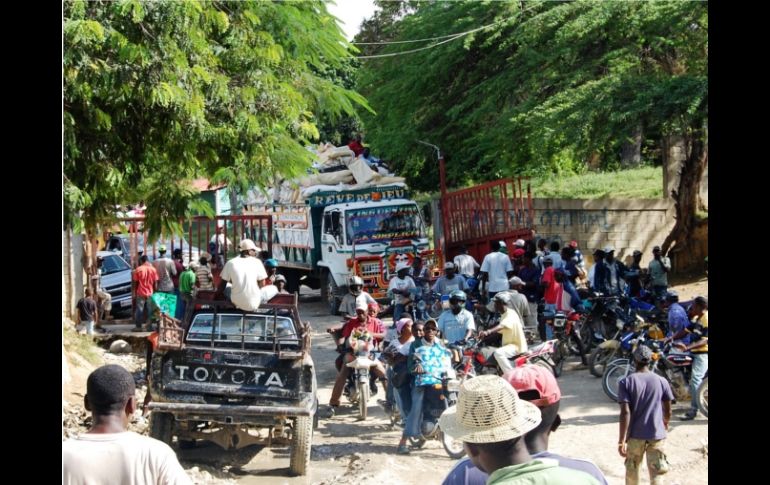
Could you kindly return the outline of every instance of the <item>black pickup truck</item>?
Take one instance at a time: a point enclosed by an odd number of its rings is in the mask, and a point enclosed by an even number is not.
[[[254,444],[291,444],[290,471],[297,475],[306,475],[309,462],[313,431],[317,424],[317,385],[314,365],[310,353],[310,325],[300,319],[297,304],[297,295],[280,295],[261,305],[257,312],[245,312],[224,301],[194,300],[181,323],[167,317],[161,324],[158,341],[149,363],[151,401],[150,436],[170,444],[175,436],[180,445],[189,445],[199,439],[211,441],[226,449],[237,449]]]

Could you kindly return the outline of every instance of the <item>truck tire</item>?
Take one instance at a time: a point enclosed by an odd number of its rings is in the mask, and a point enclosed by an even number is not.
[[[172,414],[154,411],[150,416],[149,429],[149,434],[151,437],[163,442],[170,446],[172,441],[173,435],[174,418]]]
[[[294,424],[291,447],[290,464],[290,471],[292,475],[299,476],[303,476],[307,474],[309,465],[312,442],[312,433],[313,419],[309,416],[299,416],[294,419]]]
[[[326,295],[326,301],[329,307],[330,314],[335,316],[339,314],[339,306],[340,302],[338,296],[338,287],[330,271],[326,271],[326,282],[321,292]]]

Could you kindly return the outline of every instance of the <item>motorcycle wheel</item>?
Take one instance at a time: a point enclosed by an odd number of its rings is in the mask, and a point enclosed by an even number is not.
[[[618,348],[606,348],[596,347],[590,354],[588,362],[588,367],[590,374],[598,378],[603,376],[607,363],[613,360],[617,352]]]
[[[462,441],[455,440],[448,435],[443,432],[444,431],[439,430],[440,435],[439,438],[443,446],[449,457],[453,459],[457,459],[462,458],[465,454],[465,452]]]
[[[708,419],[708,378],[706,376],[698,388],[697,393],[697,401],[698,407],[701,413]]]
[[[586,356],[585,348],[579,335],[572,333],[570,336],[570,341],[572,345],[570,345],[570,351],[573,355],[577,355],[580,357],[582,366],[588,364]]]
[[[629,375],[633,372],[631,361],[628,359],[616,359],[608,364],[603,375],[602,382],[602,386],[605,394],[613,400],[617,402],[618,396],[619,381]]]
[[[361,383],[360,380],[357,384],[359,399],[358,403],[359,411],[359,416],[360,420],[365,420],[367,416],[369,395],[370,391],[368,383]]]
[[[553,374],[554,374],[554,367],[549,363],[545,360],[539,358],[531,362],[535,365],[537,365],[543,367],[547,369]]]
[[[557,379],[562,374],[564,362],[569,354],[569,347],[566,341],[559,341],[556,346],[555,351],[553,356],[554,364],[553,370],[554,374]]]

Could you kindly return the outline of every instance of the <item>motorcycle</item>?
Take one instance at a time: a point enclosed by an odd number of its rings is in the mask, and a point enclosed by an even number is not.
[[[691,398],[689,386],[693,358],[690,352],[682,352],[673,348],[670,342],[664,345],[662,349],[657,341],[646,341],[642,343],[653,342],[649,344],[654,352],[651,370],[665,378],[669,383],[676,401],[689,401]],[[617,402],[617,391],[619,381],[634,371],[633,362],[629,359],[617,359],[608,366],[603,378],[603,387],[607,395]]]
[[[346,384],[343,393],[351,403],[361,405],[361,401],[358,397],[363,395],[358,391],[359,385],[357,375],[357,369],[353,369],[348,375]],[[343,343],[342,345],[337,345],[338,356],[335,363],[338,373],[344,362],[344,356],[349,352]],[[336,343],[341,337],[342,327],[328,329],[327,332],[333,337]],[[370,370],[368,380],[371,387],[376,386],[376,375]],[[361,419],[365,419],[366,415],[366,403],[362,412],[360,408]],[[367,402],[372,389],[367,386],[365,403]],[[349,367],[354,367],[350,364],[355,364],[358,360],[358,355],[353,362],[346,364]],[[361,360],[358,365],[364,367],[365,361]],[[374,360],[370,360],[371,364],[367,369],[376,364]],[[362,356],[368,358],[368,353]]]
[[[453,459],[458,459],[465,455],[463,442],[455,440],[441,430],[438,423],[439,418],[444,411],[450,407],[456,405],[460,382],[455,379],[451,379],[444,373],[441,378],[441,383],[426,387],[423,400],[422,419],[420,426],[421,437],[409,437],[411,445],[417,448],[422,448],[428,440],[434,439],[439,440],[447,453]]]
[[[450,350],[455,348],[462,356],[460,360],[454,364],[454,368],[460,381],[484,374],[492,374],[501,375],[502,373],[493,354],[497,347],[487,346],[484,341],[472,337],[464,341],[459,341],[449,346]],[[552,358],[558,340],[554,339],[529,348],[527,352],[521,353],[509,359],[513,367],[518,367],[528,363],[545,367],[555,374],[556,365]]]
[[[589,372],[596,377],[602,377],[604,373],[607,363],[618,358],[630,358],[632,346],[631,340],[639,336],[642,331],[646,331],[648,337],[656,340],[660,340],[664,338],[663,331],[654,323],[648,323],[639,315],[635,315],[635,324],[628,322],[622,324],[620,320],[616,324],[618,329],[612,339],[608,339],[597,346],[591,353],[588,360],[588,364]]]
[[[576,323],[580,321],[581,315],[573,311],[568,314],[562,311],[558,311],[554,313],[546,312],[543,316],[546,325],[551,328],[553,338],[557,341],[552,358],[554,364],[553,371],[555,376],[559,377],[562,373],[564,362],[569,354],[573,352],[573,344],[576,348],[575,353],[579,354],[583,365],[587,364],[582,342],[579,335],[575,330]]]
[[[359,420],[365,420],[367,416],[368,402],[370,395],[370,370],[377,364],[376,360],[370,359],[371,350],[370,345],[371,341],[367,341],[362,339],[351,339],[351,342],[356,342],[353,346],[355,354],[355,359],[345,365],[351,369],[351,375],[354,383],[354,387],[349,389],[349,393],[348,397],[351,402],[358,404],[359,416]]]

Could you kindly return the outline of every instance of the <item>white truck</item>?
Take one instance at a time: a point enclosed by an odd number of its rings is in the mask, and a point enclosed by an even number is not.
[[[389,278],[399,261],[411,262],[417,254],[431,260],[432,254],[423,221],[417,204],[408,198],[408,190],[403,183],[385,185],[374,185],[360,189],[321,190],[306,196],[303,204],[264,203],[247,204],[246,215],[271,215],[273,219],[273,257],[279,261],[280,273],[286,276],[288,292],[298,291],[301,284],[314,289],[321,289],[322,298],[328,302],[332,315],[337,313],[340,300],[347,291],[347,280],[352,275],[363,277],[365,290],[378,300],[386,299]]]

